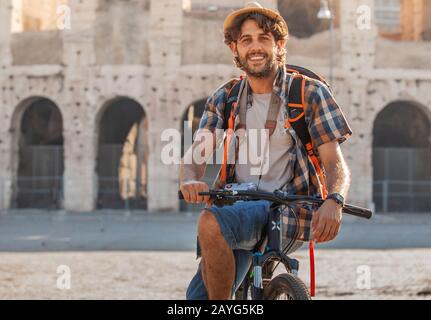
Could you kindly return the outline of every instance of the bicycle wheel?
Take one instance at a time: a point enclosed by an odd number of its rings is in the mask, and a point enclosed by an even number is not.
[[[279,275],[271,280],[264,290],[264,300],[311,300],[310,294],[305,284],[297,277],[292,274],[288,273],[284,273]]]

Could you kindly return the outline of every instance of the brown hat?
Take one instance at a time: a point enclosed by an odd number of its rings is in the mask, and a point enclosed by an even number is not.
[[[224,27],[224,32],[226,32],[226,30],[232,26],[232,24],[237,17],[244,14],[253,13],[259,13],[270,18],[270,19],[282,21],[286,26],[287,29],[287,24],[283,17],[277,11],[267,8],[265,8],[257,2],[250,2],[243,8],[235,11],[228,15],[224,22],[223,29]]]

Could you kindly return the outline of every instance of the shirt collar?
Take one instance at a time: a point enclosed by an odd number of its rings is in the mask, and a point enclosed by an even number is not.
[[[284,65],[281,67],[279,67],[275,78],[273,84],[273,89],[272,93],[277,95],[283,103],[286,99],[286,86],[288,74],[285,66]],[[252,105],[252,95],[253,93],[247,81],[248,91],[247,89],[248,94],[247,99],[247,108],[250,108]]]
[[[273,93],[279,96],[282,102],[283,101],[284,101],[286,97],[286,93],[287,73],[286,68],[284,65],[281,67],[279,67],[278,71],[273,83]]]

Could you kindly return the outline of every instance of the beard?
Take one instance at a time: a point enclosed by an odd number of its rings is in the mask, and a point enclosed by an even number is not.
[[[259,67],[254,67],[248,63],[251,54],[249,54],[244,57],[238,56],[238,60],[240,64],[241,69],[246,72],[247,75],[256,78],[260,78],[258,79],[269,77],[276,63],[275,55],[270,56],[269,58],[267,54],[262,54],[264,55],[265,63],[263,66]]]

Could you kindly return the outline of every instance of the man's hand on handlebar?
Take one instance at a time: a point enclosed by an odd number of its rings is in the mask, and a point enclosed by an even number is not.
[[[273,192],[257,191],[252,189],[248,190],[243,190],[237,186],[227,185],[224,189],[208,191],[208,186],[204,183],[190,180],[181,184],[179,197],[184,201],[184,194],[189,202],[193,202],[195,198],[198,203],[206,202],[209,204],[215,203],[219,206],[227,205],[231,205],[237,201],[258,200],[266,200],[278,205],[302,205],[306,204],[314,206],[316,205],[321,208],[315,212],[312,223],[313,233],[317,241],[322,242],[331,240],[337,235],[340,229],[342,213],[345,213],[362,218],[369,219],[373,216],[372,210],[349,204],[339,205],[332,198],[324,201],[319,197],[295,195],[286,193],[279,190]]]
[[[337,204],[334,200],[328,199],[323,203],[317,211],[313,214],[312,225],[312,231],[314,240],[318,243],[331,241],[337,236],[339,232],[341,227],[342,217],[342,206]]]
[[[189,203],[205,203],[209,205],[211,204],[211,201],[209,196],[201,196],[200,197],[199,192],[208,192],[209,190],[207,183],[199,181],[193,181],[187,181],[183,182],[180,186],[180,191],[181,191],[185,201]]]

